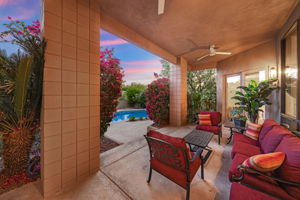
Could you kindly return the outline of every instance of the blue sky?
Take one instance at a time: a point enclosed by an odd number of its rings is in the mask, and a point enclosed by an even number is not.
[[[121,66],[123,67],[125,75],[125,84],[129,84],[132,82],[136,82],[146,84],[150,83],[154,78],[153,72],[159,73],[161,69],[160,59],[159,57],[148,52],[112,34],[105,31],[106,30],[101,30],[101,36],[100,34],[101,41],[100,43],[102,48],[114,49],[115,56],[121,60]],[[0,0],[0,31],[5,30],[4,23],[8,22],[7,16],[11,16],[14,20],[21,20],[28,24],[37,19],[40,19],[40,0]],[[8,54],[15,52],[19,48],[15,45],[13,45],[6,43],[0,43],[0,48],[6,50]]]

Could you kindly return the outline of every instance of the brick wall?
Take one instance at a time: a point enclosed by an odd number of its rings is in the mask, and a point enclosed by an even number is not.
[[[42,178],[43,192],[45,197],[51,196],[56,194],[71,187],[84,178],[99,170],[99,155],[100,135],[99,131],[100,121],[100,105],[99,52],[100,30],[100,10],[98,0],[44,0],[43,5],[43,31],[47,41],[46,60],[44,74],[44,81],[42,123]]]
[[[170,72],[170,123],[171,125],[180,126],[185,124],[186,123],[187,111],[187,62],[184,58],[180,58],[180,64],[178,65],[171,65]]]

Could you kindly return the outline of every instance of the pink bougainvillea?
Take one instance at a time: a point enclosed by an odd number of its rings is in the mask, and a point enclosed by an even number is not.
[[[101,102],[100,103],[100,131],[101,135],[104,135],[116,111],[116,108],[118,104],[118,98],[121,97],[121,86],[123,82],[123,72],[120,66],[120,60],[114,57],[113,51],[108,49],[103,49],[105,50],[100,50],[100,76],[101,80],[100,93]]]
[[[145,92],[146,98],[146,107],[147,113],[150,119],[153,120],[156,125],[160,126],[169,123],[169,79],[167,78],[158,78],[158,79],[149,84],[148,87]]]

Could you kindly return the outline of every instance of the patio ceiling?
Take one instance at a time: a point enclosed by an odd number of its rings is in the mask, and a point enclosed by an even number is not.
[[[190,0],[186,1],[178,0],[166,0],[165,9],[165,13],[161,15],[157,14],[158,0],[101,0],[101,8],[103,12],[155,44],[175,56],[182,56],[188,60],[189,65],[195,66],[212,64],[229,57],[220,55],[208,58],[199,62],[196,61],[197,58],[208,53],[208,50],[199,49],[199,46],[214,44],[219,47],[218,51],[231,51],[233,55],[253,47],[269,40],[274,37],[285,21],[299,0],[290,0],[286,1],[278,0],[238,0]]]

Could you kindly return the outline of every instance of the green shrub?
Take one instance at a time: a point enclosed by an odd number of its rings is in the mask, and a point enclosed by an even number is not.
[[[133,106],[137,104],[141,106],[141,107],[145,107],[146,99],[144,95],[144,92],[146,88],[146,86],[142,84],[132,83],[131,85],[127,86],[123,86],[123,88],[121,89],[125,90],[125,92],[124,94],[129,105]]]
[[[133,116],[132,115],[129,119],[129,121],[135,121],[135,117]]]
[[[141,117],[140,116],[139,120],[143,120],[145,118]]]

